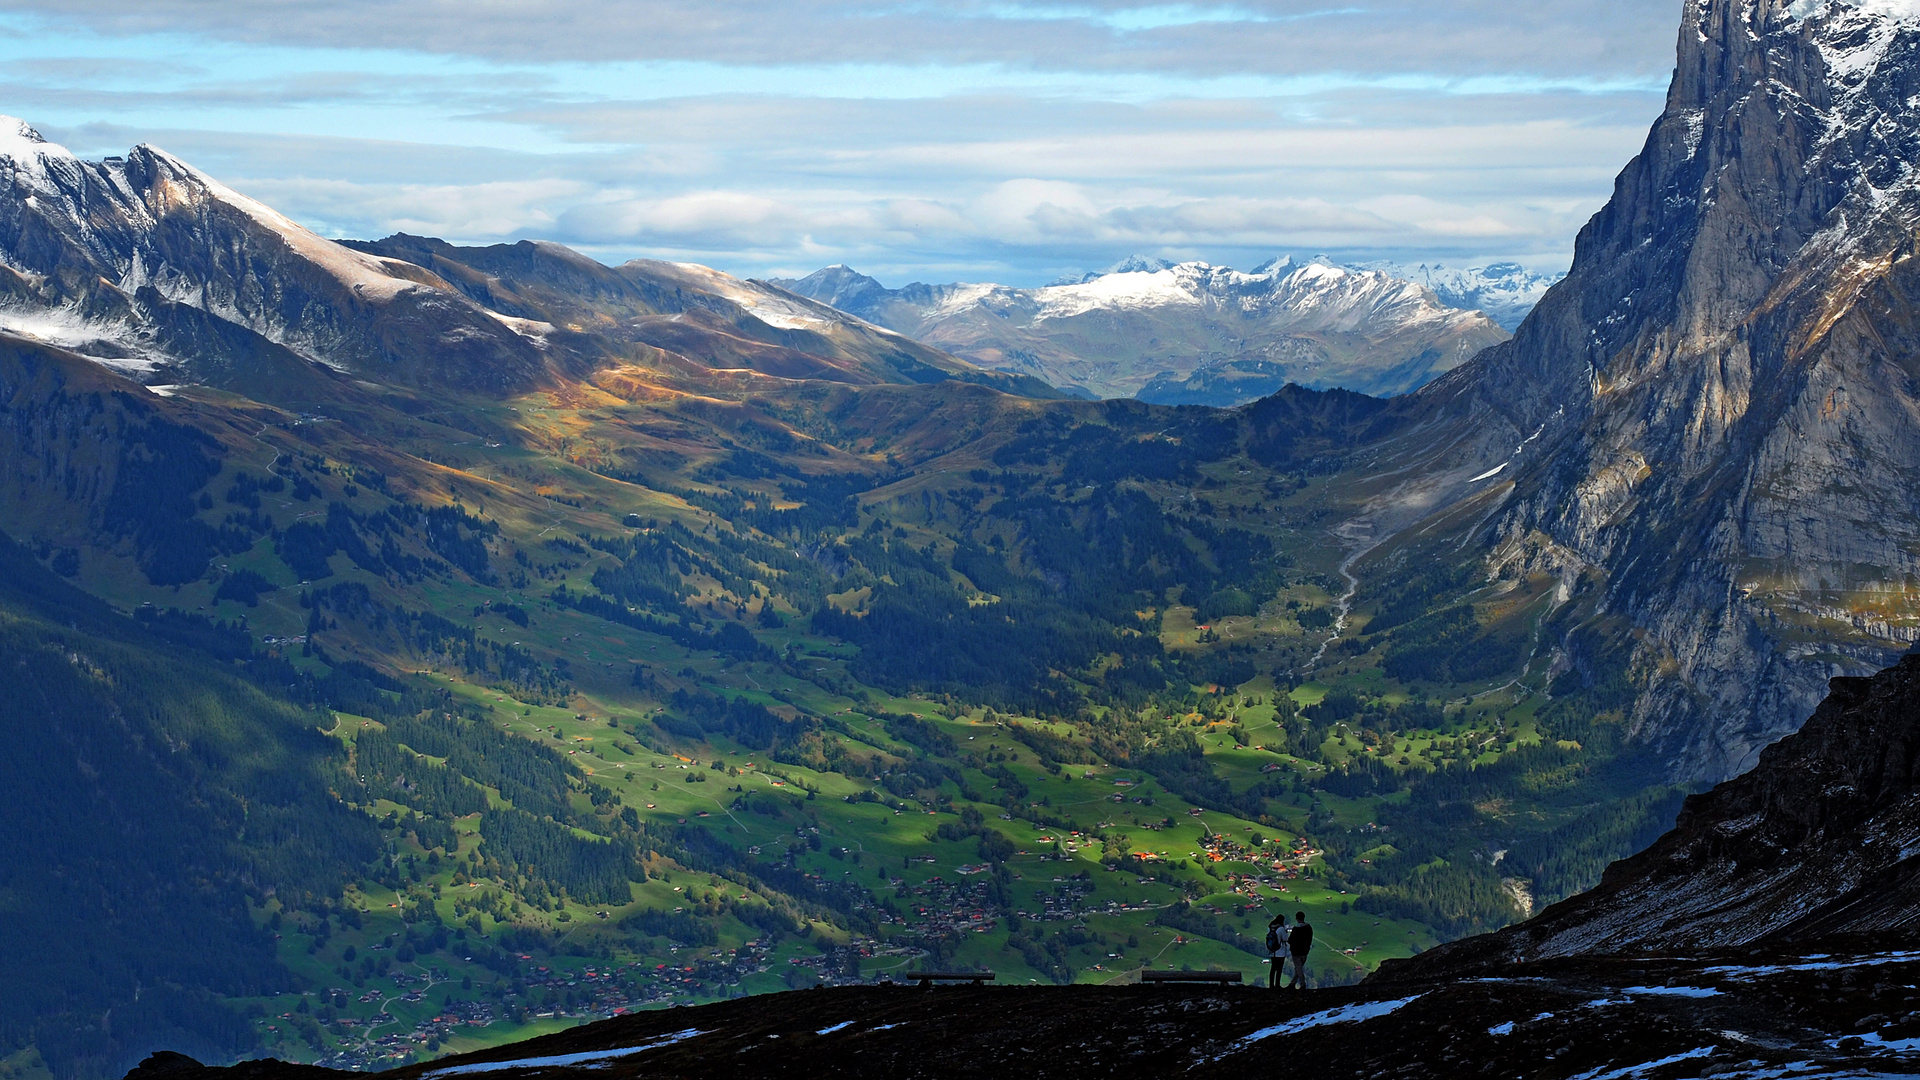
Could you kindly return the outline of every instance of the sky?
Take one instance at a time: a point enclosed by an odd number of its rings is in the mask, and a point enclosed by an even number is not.
[[[327,236],[369,238],[405,231],[471,244],[553,239],[612,263],[638,257],[699,262],[748,277],[793,276],[841,262],[893,284],[963,280],[1033,285],[1139,254],[1249,268],[1277,254],[1470,266],[1510,259],[1547,272],[1565,269],[1577,229],[1600,206],[1661,108],[1673,61],[1680,0],[1257,0],[1228,3],[795,0],[0,0],[0,107],[87,157],[152,142]]]

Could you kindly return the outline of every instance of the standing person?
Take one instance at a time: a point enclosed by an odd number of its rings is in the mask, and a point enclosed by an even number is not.
[[[1287,936],[1287,944],[1294,966],[1294,976],[1290,987],[1306,989],[1306,964],[1307,956],[1312,944],[1313,928],[1308,922],[1304,911],[1297,911],[1295,916],[1296,922]]]
[[[1282,987],[1286,960],[1289,954],[1289,932],[1284,911],[1274,917],[1269,923],[1265,943],[1270,955],[1270,967],[1269,986],[1276,991]]]

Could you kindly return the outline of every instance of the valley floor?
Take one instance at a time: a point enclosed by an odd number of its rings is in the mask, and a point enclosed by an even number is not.
[[[829,1075],[852,1078],[1140,1075],[1238,1076],[1282,1070],[1320,1077],[1516,1076],[1546,1080],[1657,1080],[1701,1076],[1760,1078],[1913,1075],[1920,1065],[1920,952],[1560,961],[1445,983],[1394,983],[1392,970],[1362,986],[1296,992],[1251,985],[1210,991],[1147,985],[933,989],[878,985],[800,991],[626,1016],[471,1055],[424,1063],[381,1074],[396,1080],[446,1080],[453,1077],[772,1077]],[[353,1075],[273,1061],[248,1062],[226,1069],[197,1069],[176,1058],[171,1069],[159,1058],[128,1075],[130,1080],[319,1080]]]

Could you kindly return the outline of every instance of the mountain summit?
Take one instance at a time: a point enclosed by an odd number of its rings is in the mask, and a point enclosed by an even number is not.
[[[452,292],[444,282],[415,266],[358,253],[332,243],[149,144],[98,162],[83,161],[10,116],[0,123],[0,308],[0,328],[80,352],[118,370],[145,377],[209,378],[209,368],[272,366],[294,373],[306,361],[408,381],[496,390],[529,385],[545,364],[537,343]]]

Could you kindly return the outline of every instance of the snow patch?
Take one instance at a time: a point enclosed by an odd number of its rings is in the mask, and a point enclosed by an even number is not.
[[[1909,962],[1920,958],[1920,951],[1907,951],[1846,958],[1842,960],[1827,959],[1823,954],[1811,955],[1801,962],[1766,965],[1718,965],[1702,969],[1701,974],[1744,977],[1807,971],[1822,971]]]
[[[166,359],[153,356],[129,341],[129,328],[118,322],[89,320],[71,307],[53,308],[0,308],[0,332],[9,333],[74,353],[123,375],[136,378],[159,369],[167,363]]]
[[[816,1031],[816,1035],[826,1035],[838,1032],[853,1025],[854,1021],[849,1020]]]
[[[690,263],[672,263],[675,269],[698,280],[702,285],[732,301],[759,320],[775,328],[790,330],[825,330],[835,325],[836,320],[823,317],[812,307],[798,303],[706,266]]]
[[[1361,1022],[1393,1013],[1423,996],[1418,994],[1410,997],[1385,1001],[1357,1003],[1310,1014],[1256,1031],[1238,1040],[1235,1047],[1243,1047],[1276,1035],[1289,1035],[1327,1024]]]
[[[1508,462],[1503,462],[1489,470],[1471,478],[1468,482],[1473,483],[1493,477],[1503,471],[1507,466]]]
[[[1707,998],[1721,995],[1722,991],[1716,988],[1706,987],[1671,986],[1636,986],[1623,988],[1622,992],[1630,994],[1695,998]]]
[[[422,1080],[439,1077],[488,1073],[508,1070],[584,1064],[615,1059],[687,1040],[705,1033],[700,1030],[688,1028],[637,1046],[611,1050],[593,1051],[491,1062],[472,1063],[432,1070],[422,1074]]]
[[[484,309],[486,314],[523,337],[539,341],[555,332],[556,327],[550,323],[511,316],[488,309]]]
[[[1174,305],[1198,306],[1200,297],[1182,282],[1177,268],[1157,271],[1132,271],[1105,275],[1083,284],[1047,287],[1036,290],[1035,297],[1042,306],[1037,319],[1064,318],[1110,307],[1154,307]]]
[[[1512,1021],[1508,1021],[1503,1023],[1489,1027],[1487,1031],[1489,1035],[1498,1036],[1504,1036],[1512,1033],[1516,1026],[1516,1022]]]
[[[1900,1053],[1908,1053],[1920,1051],[1920,1037],[1888,1040],[1876,1033],[1867,1033],[1857,1036],[1866,1046],[1882,1051]],[[1837,1047],[1841,1039],[1828,1040],[1828,1045]]]
[[[1595,1070],[1573,1076],[1570,1080],[1624,1080],[1660,1067],[1712,1055],[1717,1048],[1711,1046],[1697,1048],[1656,1060],[1605,1071]]]

